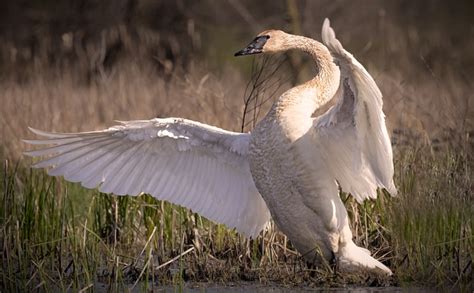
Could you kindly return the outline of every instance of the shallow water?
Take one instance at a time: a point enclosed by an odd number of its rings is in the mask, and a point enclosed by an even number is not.
[[[214,286],[193,288],[187,287],[183,287],[183,292],[198,293],[198,292],[215,293],[219,292],[232,293],[254,292],[259,293],[285,293],[308,292],[320,292],[343,293],[364,293],[387,292],[414,292],[418,293],[427,292],[434,292],[426,289],[413,288],[383,287],[379,288],[375,287],[357,288],[322,288],[300,287],[293,287],[289,288],[274,286],[246,285],[244,286]],[[175,288],[163,288],[163,292],[177,292]]]
[[[139,285],[134,288],[129,287],[130,292],[171,292],[208,293],[216,293],[220,292],[229,293],[241,293],[245,292],[266,293],[285,293],[308,292],[319,292],[342,293],[364,293],[387,292],[407,292],[414,293],[437,292],[435,289],[419,288],[383,287],[357,287],[335,288],[323,288],[301,287],[287,287],[272,285],[264,285],[252,283],[247,284],[242,284],[223,285],[207,284],[186,284],[183,286],[164,286],[162,287],[149,285],[146,289],[142,286]],[[94,288],[97,292],[108,291],[107,287],[99,285]]]

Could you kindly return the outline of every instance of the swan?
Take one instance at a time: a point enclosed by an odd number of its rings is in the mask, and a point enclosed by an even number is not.
[[[308,262],[317,264],[328,261],[345,271],[365,270],[390,274],[390,269],[372,257],[367,249],[358,246],[353,242],[347,212],[339,196],[339,188],[351,194],[358,202],[377,197],[376,188],[384,188],[393,195],[397,193],[393,181],[393,163],[391,146],[382,109],[382,94],[366,69],[338,42],[327,18],[322,27],[322,43],[306,37],[289,34],[279,30],[263,31],[246,47],[234,55],[239,56],[263,53],[271,54],[296,49],[309,54],[315,62],[317,72],[314,78],[283,93],[251,133],[237,133],[182,118],[157,118],[149,120],[126,121],[105,130],[75,133],[52,133],[29,128],[32,132],[44,138],[24,141],[42,148],[25,152],[29,156],[43,158],[32,167],[47,168],[49,176],[62,176],[70,182],[80,182],[85,188],[98,188],[101,192],[135,196],[144,193],[188,208],[216,222],[224,224],[249,237],[256,237],[271,218]],[[311,117],[314,111],[333,98],[337,101],[327,112],[316,118]]]

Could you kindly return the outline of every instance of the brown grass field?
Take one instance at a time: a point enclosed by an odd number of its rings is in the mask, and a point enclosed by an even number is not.
[[[444,4],[439,1],[421,1],[424,5],[401,0],[398,4],[375,1],[301,1],[284,1],[274,6],[266,0],[258,8],[249,1],[223,1],[218,4],[204,0],[191,15],[187,14],[184,33],[176,28],[168,33],[142,25],[110,25],[79,45],[71,41],[81,30],[64,30],[56,40],[52,31],[32,30],[36,37],[35,50],[5,33],[1,34],[0,109],[0,156],[4,166],[1,172],[0,242],[2,265],[0,275],[0,290],[60,290],[92,288],[98,283],[117,289],[129,288],[137,284],[146,290],[162,284],[181,286],[186,282],[222,283],[247,281],[286,286],[399,286],[462,290],[470,293],[473,287],[474,223],[474,189],[472,183],[474,119],[474,52],[474,24],[471,4]],[[261,118],[272,101],[280,93],[311,75],[311,63],[297,53],[267,60],[260,56],[235,59],[233,53],[248,43],[261,28],[276,27],[320,39],[320,27],[325,16],[330,17],[335,31],[345,48],[354,54],[374,77],[384,95],[384,109],[394,148],[396,181],[400,196],[391,199],[381,190],[378,200],[360,205],[344,194],[357,243],[368,247],[396,272],[393,277],[343,276],[330,267],[317,269],[307,267],[283,234],[273,227],[254,240],[248,240],[185,209],[144,196],[133,198],[104,195],[64,181],[47,177],[43,170],[29,170],[31,160],[21,155],[26,148],[21,139],[34,137],[26,128],[71,132],[101,129],[113,125],[115,120],[149,119],[156,117],[184,117],[235,131],[241,130],[244,107],[252,86],[251,74],[262,69],[252,65],[265,63],[266,86],[257,88],[252,99],[269,100],[247,116],[245,131],[251,130],[253,120]],[[174,48],[172,58],[162,53],[161,46]],[[213,9],[227,11],[225,15],[216,14]],[[456,20],[443,10],[458,14]]]

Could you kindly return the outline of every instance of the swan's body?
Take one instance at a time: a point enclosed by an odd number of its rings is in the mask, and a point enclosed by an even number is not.
[[[318,73],[313,79],[284,93],[275,103],[267,115],[250,134],[235,133],[184,119],[171,118],[124,122],[119,126],[96,132],[69,134],[55,134],[32,130],[37,134],[47,136],[47,140],[27,141],[33,144],[55,144],[49,148],[28,152],[32,156],[52,156],[35,167],[51,167],[49,175],[63,175],[68,181],[81,182],[83,186],[121,195],[136,195],[142,192],[150,193],[157,198],[185,206],[211,219],[235,228],[249,237],[256,237],[271,217],[308,261],[319,263],[321,258],[331,261],[335,258],[342,269],[367,268],[391,273],[389,269],[370,256],[369,252],[353,243],[346,210],[339,196],[338,188],[350,193],[360,202],[367,198],[375,198],[378,186],[394,194],[392,152],[382,110],[382,96],[374,81],[360,64],[340,44],[326,20],[323,26],[323,40],[326,46],[314,40],[277,31],[268,31],[261,34],[248,47],[236,54],[241,55],[299,49],[309,53],[316,62]],[[318,118],[311,118],[313,111],[334,97],[338,100],[336,105]],[[338,63],[339,67],[334,63],[333,56]]]
[[[339,196],[337,181],[344,191],[351,192],[359,201],[376,196],[377,187],[385,188],[394,194],[392,152],[385,125],[380,91],[371,77],[356,60],[343,49],[326,21],[323,27],[323,39],[340,64],[341,74],[327,48],[314,40],[298,36],[286,35],[286,41],[312,55],[318,67],[318,74],[311,80],[286,92],[279,98],[265,118],[253,129],[249,151],[251,171],[257,187],[268,206],[275,222],[307,260],[319,263],[321,253],[325,260],[330,260],[335,256],[343,268],[350,269],[361,265],[390,272],[386,267],[371,257],[366,250],[358,247],[353,243],[346,210]],[[323,115],[317,118],[311,118],[312,113],[336,95],[338,103]]]

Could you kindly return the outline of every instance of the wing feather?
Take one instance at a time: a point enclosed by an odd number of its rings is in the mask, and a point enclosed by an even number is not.
[[[146,193],[151,194],[155,193],[154,184],[155,184],[160,173],[159,172],[155,172],[156,166],[158,166],[158,162],[160,161],[160,157],[152,154],[150,154],[149,170],[146,173],[148,178],[144,179],[144,183],[143,192]]]
[[[96,172],[91,171],[88,175],[86,179],[80,181],[84,187],[89,188],[96,188],[108,178],[108,174],[115,172],[112,166],[116,163],[122,152],[126,150],[128,146],[117,142],[116,146],[108,151],[104,151],[103,156],[91,162],[88,167],[91,170],[95,170]],[[97,176],[96,180],[92,179],[95,174]],[[92,182],[98,182],[97,184],[93,184]]]
[[[396,195],[396,189],[393,182],[393,158],[391,145],[385,123],[385,116],[382,109],[383,104],[382,95],[374,80],[366,70],[350,53],[345,50],[337,39],[328,19],[323,24],[322,36],[324,44],[328,47],[341,71],[340,85],[335,97],[337,103],[324,114],[314,119],[314,127],[320,161],[326,164],[343,190],[350,193],[360,202],[367,198],[376,198],[376,188],[384,188],[392,194]]]
[[[141,182],[144,176],[143,172],[146,166],[146,160],[149,153],[149,149],[150,145],[145,143],[144,143],[142,148],[135,153],[136,159],[136,163],[128,173],[130,177],[123,181],[126,182],[126,188],[124,188],[124,194],[137,195],[142,192]]]
[[[122,182],[128,179],[126,175],[130,174],[131,168],[136,159],[135,155],[139,149],[142,145],[142,142],[137,142],[139,143],[134,144],[122,152],[118,158],[117,163],[113,165],[113,171],[108,174],[104,183],[110,182],[109,189],[107,192],[112,192],[118,195],[126,195],[121,188]]]
[[[187,207],[210,219],[227,225],[251,237],[255,237],[263,228],[270,218],[269,211],[255,186],[250,173],[247,157],[249,134],[235,133],[189,120],[173,118],[122,122],[118,125],[105,130],[79,133],[51,133],[30,128],[31,131],[43,138],[36,140],[25,140],[26,144],[39,145],[40,149],[24,152],[29,156],[43,158],[33,166],[39,168],[47,168],[50,175],[64,176],[66,180],[77,182],[88,188],[98,188],[101,192],[112,193],[119,195],[137,195],[143,192],[149,193],[154,197]]]
[[[176,174],[175,178],[176,182],[175,184],[170,184],[172,189],[171,189],[170,193],[176,195],[176,199],[181,205],[185,206],[187,199],[187,195],[183,191],[183,186],[187,185],[194,179],[189,176],[187,168],[188,158],[188,153],[183,154],[185,155],[180,155],[179,159],[179,163],[177,163],[177,168],[175,174]]]
[[[202,161],[208,158],[202,158],[198,156],[194,153],[189,153],[187,160],[188,166],[186,169],[189,175],[187,176],[188,180],[186,187],[186,193],[209,194],[208,202],[213,202],[215,193],[204,193],[204,191],[201,191],[197,188],[200,186],[200,182],[203,182],[199,175],[205,176],[203,170],[207,170]],[[196,207],[192,210],[196,210],[200,208],[195,202],[201,198],[197,196],[192,197],[185,197],[184,199],[189,206],[193,206]],[[212,179],[217,180],[217,177]]]
[[[80,147],[73,151],[70,150],[65,153],[67,154],[60,154],[56,156],[58,164],[53,161],[48,163],[56,165],[47,173],[53,176],[63,175],[66,177],[71,177],[76,174],[82,169],[88,165],[93,163],[100,159],[104,151],[99,148],[93,149],[89,147]],[[108,144],[108,146],[114,146],[118,148],[119,144],[115,142],[112,145]],[[103,146],[103,141],[97,144],[97,146]],[[63,161],[60,164],[59,161]]]
[[[167,199],[171,200],[172,198],[172,188],[177,184],[179,184],[179,178],[177,174],[177,169],[179,168],[179,164],[182,158],[182,156],[178,156],[178,158],[174,159],[174,163],[168,172],[164,173],[166,174],[163,190],[163,193]],[[173,197],[176,201],[178,204],[182,204],[179,193],[178,195],[174,195],[177,197]]]

